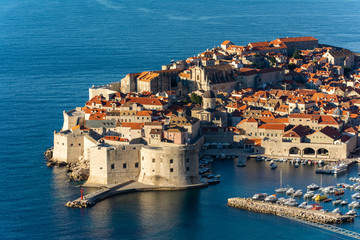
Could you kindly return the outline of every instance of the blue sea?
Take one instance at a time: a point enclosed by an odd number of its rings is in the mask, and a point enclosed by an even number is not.
[[[163,64],[189,57],[228,40],[242,46],[250,42],[268,40],[289,36],[314,36],[322,43],[345,47],[360,53],[360,2],[356,0],[308,0],[296,1],[292,0],[204,1],[179,1],[61,0],[0,0],[0,94],[1,115],[0,126],[0,239],[221,239],[335,239],[341,236],[278,217],[247,212],[226,207],[227,198],[237,196],[250,196],[257,192],[272,192],[279,184],[279,168],[283,169],[285,183],[297,188],[303,188],[313,182],[319,183],[321,176],[315,175],[313,166],[302,166],[296,169],[284,163],[272,172],[267,163],[249,162],[247,168],[237,168],[233,160],[215,161],[212,168],[223,177],[219,185],[190,191],[134,193],[108,199],[89,209],[67,209],[63,204],[80,196],[80,189],[76,183],[68,183],[64,168],[47,168],[42,153],[52,145],[53,132],[62,128],[62,112],[84,104],[88,97],[88,87],[118,81],[128,73],[160,69]],[[339,177],[325,176],[323,180],[324,186],[347,181],[348,177],[357,175],[358,167],[354,165],[349,172]],[[342,225],[345,228],[360,232],[360,219],[356,219],[355,223]]]

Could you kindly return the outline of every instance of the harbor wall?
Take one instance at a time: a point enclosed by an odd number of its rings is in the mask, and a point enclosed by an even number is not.
[[[249,198],[228,198],[228,206],[241,209],[259,213],[271,214],[274,215],[300,219],[307,221],[328,224],[337,224],[347,222],[354,222],[354,217],[347,215],[342,215],[334,213],[328,213],[315,210],[304,209],[300,208],[275,204],[253,200]]]

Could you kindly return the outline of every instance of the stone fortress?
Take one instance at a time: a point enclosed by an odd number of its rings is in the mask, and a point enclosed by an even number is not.
[[[106,186],[120,184],[130,180],[148,185],[162,187],[176,187],[193,186],[201,183],[199,173],[199,157],[203,149],[212,144],[222,144],[250,152],[280,157],[334,158],[341,159],[347,158],[359,146],[358,135],[360,120],[359,102],[360,94],[360,69],[356,70],[349,80],[342,74],[346,63],[353,69],[360,64],[359,57],[350,51],[332,49],[331,47],[318,47],[318,40],[312,37],[301,37],[297,38],[280,38],[270,42],[250,43],[246,46],[237,46],[229,41],[223,42],[220,47],[205,51],[197,56],[162,66],[162,70],[128,74],[119,83],[89,88],[89,99],[84,106],[63,113],[64,122],[61,131],[54,133],[53,160],[73,164],[83,160],[89,164],[89,177],[85,185],[92,186]],[[295,52],[301,50],[301,59],[290,57]],[[290,64],[299,66],[293,70],[289,70]],[[201,97],[201,100],[193,100],[193,96]]]

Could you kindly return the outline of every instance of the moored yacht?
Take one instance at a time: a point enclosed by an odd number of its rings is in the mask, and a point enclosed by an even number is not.
[[[357,214],[355,210],[353,210],[353,209],[345,213],[345,215],[349,215],[354,216]]]
[[[307,186],[308,191],[309,190],[315,190],[319,189],[319,186],[317,184],[313,183]]]
[[[309,191],[304,194],[304,198],[311,198],[316,194],[312,191]]]
[[[331,212],[334,213],[342,214],[341,210],[339,208],[336,208]]]

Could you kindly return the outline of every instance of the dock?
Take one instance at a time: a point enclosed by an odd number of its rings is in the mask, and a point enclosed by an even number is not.
[[[350,222],[354,222],[354,217],[349,215],[342,215],[334,213],[328,212],[322,212],[317,210],[305,209],[289,206],[280,205],[275,203],[271,203],[254,200],[250,198],[241,198],[228,198],[228,206],[254,212],[274,215],[291,218],[298,219],[309,222],[317,223],[322,224],[338,224]]]
[[[84,208],[91,207],[95,205],[99,202],[110,197],[122,194],[138,192],[155,191],[170,191],[183,190],[197,188],[207,187],[209,185],[206,183],[202,183],[175,187],[169,186],[165,187],[161,187],[150,185],[143,184],[132,180],[115,185],[103,186],[98,190],[72,201],[68,201],[64,206],[71,208]],[[85,186],[88,187],[97,187],[95,186]]]

